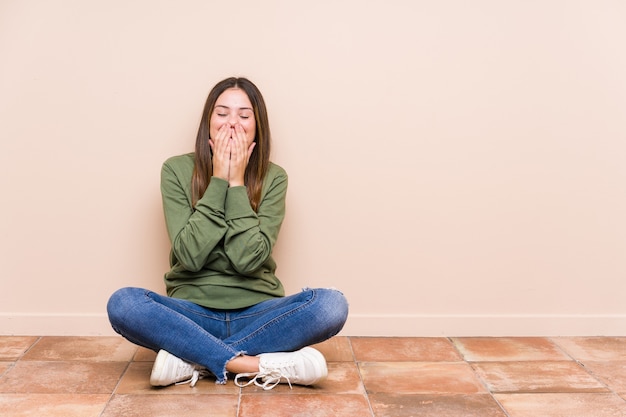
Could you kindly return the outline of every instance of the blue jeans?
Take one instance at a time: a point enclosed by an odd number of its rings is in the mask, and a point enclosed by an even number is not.
[[[261,353],[291,351],[329,339],[342,329],[348,314],[348,302],[340,291],[329,289],[305,289],[297,294],[280,298],[271,299],[249,307],[235,310],[219,310],[203,307],[189,301],[165,296],[140,288],[121,288],[110,297],[107,307],[110,322],[114,330],[133,343],[156,351],[163,349],[182,359],[205,367],[217,377],[217,383],[226,383],[226,363],[236,357],[244,354],[253,356]]]

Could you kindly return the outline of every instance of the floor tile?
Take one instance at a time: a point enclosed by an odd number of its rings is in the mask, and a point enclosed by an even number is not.
[[[463,395],[410,395],[388,394],[374,394],[369,396],[375,417],[495,417],[507,417],[491,395],[485,394]]]
[[[365,394],[365,390],[361,381],[357,365],[353,362],[349,363],[343,362],[328,362],[328,378],[324,381],[312,386],[305,387],[294,385],[292,389],[286,384],[280,384],[276,386],[270,391],[266,391],[259,387],[252,385],[242,389],[242,394],[262,394],[266,395],[285,394],[293,395],[314,394]]]
[[[570,360],[571,358],[563,352],[553,342],[546,338],[518,338],[514,337],[502,338],[476,337],[478,338],[453,338],[453,342],[462,354],[464,359],[471,362],[500,361],[531,361],[535,360],[550,361]]]
[[[350,394],[345,395],[325,394],[317,395],[243,395],[241,399],[239,417],[265,417],[269,415],[273,417],[362,417],[372,416],[369,404],[365,396]]]
[[[426,362],[445,361],[449,362],[462,360],[462,358],[449,340],[445,338],[428,338],[408,337],[404,338],[396,337],[351,337],[352,348],[357,361],[379,362],[392,361],[422,361]]]
[[[170,417],[174,416],[197,417],[237,417],[238,395],[169,395],[165,394],[156,396],[130,395],[114,395],[101,417]]]
[[[550,392],[554,393],[563,392],[607,392],[607,388],[593,377],[582,367],[573,361],[547,362],[541,361],[530,361],[526,362],[495,362],[473,363],[478,375],[485,381],[490,392]]]
[[[612,390],[626,399],[626,361],[615,362],[609,361],[607,362],[586,362],[584,365],[587,370]]]
[[[128,363],[122,362],[88,362],[66,361],[19,361],[0,378],[0,393],[64,393],[87,394],[99,394],[112,393]]]
[[[494,394],[496,398],[511,417],[626,417],[626,402],[614,394],[570,393],[558,393],[556,394]]]
[[[130,361],[138,347],[120,337],[65,337],[67,336],[51,337],[43,337],[25,354],[22,360],[33,360],[37,361],[46,360],[68,360],[109,361]]]
[[[14,362],[0,362],[0,377],[10,368],[14,365]]]
[[[332,362],[328,364],[328,378],[324,381],[316,385],[317,390],[322,393],[349,394],[365,394],[365,389],[363,385],[357,365],[353,362],[347,363],[340,362],[332,363]]]
[[[367,362],[358,364],[359,366],[367,393],[427,394],[436,393],[467,394],[484,393],[486,390],[469,365],[465,363],[425,362]]]
[[[27,336],[0,336],[0,361],[13,361],[19,359],[40,337]]]
[[[173,385],[165,387],[152,387],[149,381],[152,367],[152,363],[148,362],[132,362],[128,367],[115,391],[116,394],[179,395],[204,394],[224,394],[239,395],[239,389],[231,382],[225,385],[219,385],[215,384],[215,378],[211,377],[199,380],[193,388],[188,384]]]
[[[572,337],[566,338],[554,338],[553,341],[561,347],[574,358],[582,362],[591,361],[626,361],[626,337]]]
[[[343,361],[352,361],[354,360],[351,346],[348,337],[337,336],[314,346],[313,347],[319,350],[324,356],[328,362]]]
[[[133,358],[133,361],[147,361],[152,363],[156,360],[157,352],[151,350],[143,347],[137,347],[137,350]]]
[[[176,415],[241,417],[266,416],[270,412],[273,416],[426,417],[626,417],[626,337],[491,338],[487,337],[437,338],[363,337],[335,337],[315,346],[327,358],[329,373],[327,380],[312,387],[280,385],[269,391],[253,386],[238,388],[230,378],[226,385],[216,385],[214,378],[201,379],[193,389],[188,384],[159,388],[151,387],[148,380],[157,353],[134,345],[120,337],[42,337],[0,336],[0,416],[94,417],[141,416],[159,417]]]
[[[0,394],[0,415],[9,417],[31,417],[35,416],[56,417],[99,417],[111,395],[97,395],[89,394],[83,395],[61,394]]]

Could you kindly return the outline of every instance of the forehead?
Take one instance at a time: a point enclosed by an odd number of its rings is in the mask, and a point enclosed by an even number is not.
[[[215,106],[219,106],[226,107],[233,109],[239,109],[243,108],[252,109],[252,105],[246,93],[242,90],[238,88],[229,88],[222,93],[216,100]]]

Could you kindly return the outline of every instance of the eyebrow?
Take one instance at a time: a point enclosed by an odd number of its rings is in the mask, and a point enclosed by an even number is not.
[[[215,107],[218,107],[228,109],[230,110],[230,107],[223,105],[216,104]],[[241,110],[253,110],[252,108],[248,107],[242,107],[238,109]]]

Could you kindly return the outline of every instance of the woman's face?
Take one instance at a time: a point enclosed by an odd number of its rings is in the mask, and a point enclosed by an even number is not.
[[[248,147],[253,141],[256,134],[256,122],[252,105],[246,93],[242,90],[238,88],[231,88],[224,91],[217,99],[209,121],[210,137],[215,138],[219,129],[225,124],[229,124],[231,131],[231,138],[234,133],[234,129],[236,125],[241,125],[246,135]]]

